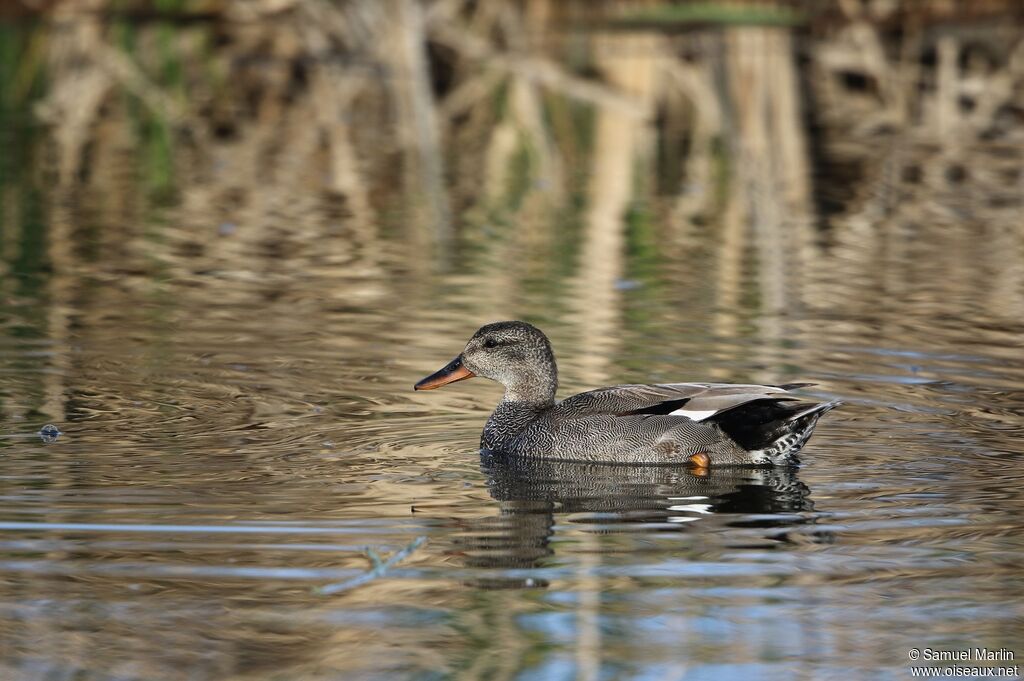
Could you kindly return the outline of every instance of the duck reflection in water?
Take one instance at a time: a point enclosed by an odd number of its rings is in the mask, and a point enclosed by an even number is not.
[[[469,567],[513,570],[543,567],[555,553],[552,543],[559,523],[579,524],[583,531],[595,534],[669,532],[692,533],[712,528],[764,528],[756,543],[761,546],[788,543],[790,528],[812,521],[806,514],[814,510],[808,487],[798,479],[796,467],[753,468],[729,467],[702,469],[680,466],[644,467],[557,461],[487,452],[480,455],[490,495],[500,505],[499,515],[476,521],[458,541],[457,551]],[[546,580],[522,575],[496,575],[494,579],[474,580],[476,586],[495,588],[547,587]]]

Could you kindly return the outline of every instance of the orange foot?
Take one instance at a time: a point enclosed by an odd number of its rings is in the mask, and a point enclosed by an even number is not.
[[[690,455],[688,458],[689,463],[696,469],[695,473],[702,475],[706,474],[710,466],[711,462],[710,457],[707,453],[700,452]]]

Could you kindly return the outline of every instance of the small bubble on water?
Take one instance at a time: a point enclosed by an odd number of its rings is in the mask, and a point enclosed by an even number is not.
[[[55,442],[59,437],[62,434],[58,427],[52,424],[48,424],[43,426],[38,433],[43,442],[48,443]]]

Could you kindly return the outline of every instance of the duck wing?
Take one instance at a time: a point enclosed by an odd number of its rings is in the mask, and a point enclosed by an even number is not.
[[[629,384],[593,390],[569,397],[556,406],[559,416],[566,418],[576,418],[598,415],[630,416],[635,415],[677,415],[700,421],[756,400],[795,400],[800,398],[787,391],[797,388],[805,387],[812,384],[788,384],[779,386],[699,383],[673,383],[669,384]]]

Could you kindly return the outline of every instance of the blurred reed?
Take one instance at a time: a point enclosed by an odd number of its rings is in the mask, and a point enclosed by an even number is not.
[[[685,248],[694,231],[717,230],[714,278],[723,335],[735,332],[743,278],[755,272],[761,310],[831,305],[828,279],[870,271],[875,258],[906,255],[906,225],[973,224],[993,247],[979,257],[1019,256],[1024,130],[1024,47],[1021,6],[1009,0],[927,3],[882,0],[697,2],[528,0],[524,2],[260,0],[155,1],[65,0],[7,8],[0,31],[5,160],[0,166],[5,269],[30,252],[40,226],[29,217],[41,186],[73,203],[82,196],[108,217],[95,249],[107,258],[156,259],[174,276],[215,263],[235,264],[282,234],[359,244],[364,264],[372,268],[376,240],[399,235],[422,266],[455,262],[470,251],[480,263],[541,261],[572,276],[579,306],[605,331],[626,269],[630,210],[654,206],[659,253]],[[991,264],[1001,309],[1023,310],[1020,265]],[[138,217],[163,206],[176,206],[181,217],[155,241],[137,231]],[[315,221],[280,220],[297,203],[340,218]],[[51,266],[69,272],[77,251],[53,249]],[[208,227],[211,221],[229,230],[246,225],[230,245]],[[74,240],[76,232],[54,220],[51,238]],[[181,262],[180,251],[202,253],[203,266]],[[561,217],[586,204],[577,225]],[[840,269],[827,255],[844,248]]]

